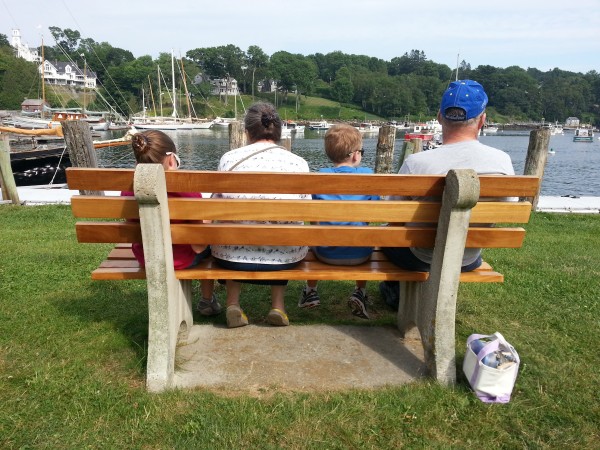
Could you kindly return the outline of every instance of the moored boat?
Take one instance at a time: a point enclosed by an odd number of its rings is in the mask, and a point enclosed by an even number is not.
[[[592,128],[577,128],[574,133],[573,142],[593,142],[593,132]]]
[[[84,120],[88,117],[85,113],[75,112],[61,111],[63,112],[53,112],[52,118],[48,119],[19,115],[14,116],[6,122],[9,123],[18,128],[31,129],[41,129],[56,128],[60,126],[62,121],[69,120]]]
[[[556,122],[556,123],[550,126],[551,135],[562,135],[564,134],[564,130],[562,125],[558,124],[558,122]]]
[[[331,126],[327,121],[323,120],[320,121],[310,122],[309,123],[309,129],[319,131],[324,130],[328,130]]]
[[[173,118],[165,117],[147,117],[134,119],[132,124],[136,129],[149,130],[186,130],[209,129],[213,125],[213,121],[197,121]]]
[[[362,133],[378,133],[380,128],[381,127],[371,124],[373,123],[367,122],[362,122],[364,123],[360,123],[358,127],[355,127]]]
[[[484,135],[495,134],[497,133],[499,129],[497,126],[491,125],[484,125],[481,130],[481,134]]]
[[[293,134],[304,133],[305,127],[304,125],[300,125],[295,122],[291,121],[284,121],[282,125],[282,129],[281,132],[282,136],[290,135]]]
[[[212,126],[212,128],[223,128],[228,129],[230,123],[236,120],[233,118],[224,118],[218,117],[213,121]]]

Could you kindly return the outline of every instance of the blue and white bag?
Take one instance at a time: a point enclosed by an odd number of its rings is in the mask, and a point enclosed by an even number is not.
[[[507,342],[500,333],[496,332],[492,335],[473,334],[468,337],[465,356],[463,364],[463,370],[474,392],[481,401],[488,403],[505,403],[509,402],[516,379],[520,362],[519,356],[513,346]]]

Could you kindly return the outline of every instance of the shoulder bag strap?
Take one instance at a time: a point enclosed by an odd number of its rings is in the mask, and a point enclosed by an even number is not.
[[[233,169],[242,163],[256,155],[265,151],[276,148],[284,148],[278,145],[273,145],[260,150],[254,152],[249,155],[248,155],[237,162],[227,170],[229,171],[233,171]]]

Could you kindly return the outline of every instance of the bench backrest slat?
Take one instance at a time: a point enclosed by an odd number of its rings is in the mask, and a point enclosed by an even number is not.
[[[406,222],[436,224],[440,214],[441,196],[445,183],[445,176],[397,175],[378,175],[296,174],[190,171],[165,172],[168,190],[185,192],[316,193],[363,193],[405,196],[413,199],[427,196],[428,200],[384,201],[361,201],[265,200],[169,198],[169,217],[175,221],[191,221],[212,220],[219,222],[248,220],[271,221],[269,225],[245,225],[237,223],[204,224],[198,223],[171,223],[172,242],[206,244],[373,246],[434,247],[435,227],[385,227],[377,226],[355,227],[309,225],[308,222],[325,221],[339,222],[364,221],[377,225],[381,223],[400,224]],[[526,233],[522,228],[478,227],[485,224],[528,223],[532,204],[527,201],[509,202],[497,201],[505,197],[530,197],[537,194],[540,179],[529,176],[510,176],[510,183],[505,176],[480,176],[480,200],[472,210],[466,246],[473,248],[520,247]],[[89,219],[120,219],[119,222],[78,222],[76,228],[79,242],[129,243],[142,241],[139,223],[121,220],[140,218],[135,197],[101,196],[73,196],[72,207],[74,216]],[[68,168],[67,174],[70,189],[133,191],[134,169],[94,169]],[[308,225],[281,225],[273,221],[300,221]]]
[[[237,244],[260,245],[298,245],[363,246],[433,247],[436,228],[422,227],[353,227],[282,225],[264,225],[260,227],[236,224],[171,224],[172,243],[176,244],[192,243],[199,244],[216,244],[233,245]],[[94,243],[113,243],[142,242],[140,227],[138,223],[98,222],[79,222],[75,225],[79,242]],[[470,248],[517,248],[522,245],[525,234],[524,228],[500,228],[478,227],[469,229],[466,246]]]
[[[178,170],[166,172],[167,189],[171,192],[239,192],[262,193],[290,193],[305,194],[323,193],[370,194],[377,195],[440,196],[444,186],[444,176],[383,174],[371,175],[354,175],[351,185],[344,181],[347,175],[314,173],[269,173],[270,184],[266,185],[264,181],[265,173],[257,172],[236,172],[236,177],[231,177],[229,172],[197,171]],[[67,168],[67,177],[69,188],[83,190],[133,191],[133,169],[111,169]],[[502,181],[503,176],[483,175],[479,177],[481,197],[504,197],[509,196],[532,197],[537,194],[539,179],[533,176],[512,176],[510,186]],[[317,185],[320,192],[314,192]]]
[[[346,201],[278,200],[203,199],[171,198],[169,202],[170,217],[175,220],[248,220],[329,221],[333,222],[348,221],[348,211],[352,211],[352,216],[355,221],[375,222],[414,222],[437,223],[440,209],[440,203],[420,201],[396,201],[380,202]],[[104,197],[85,196],[72,198],[72,208],[74,216],[82,218],[125,218],[130,219],[139,218],[138,205],[134,197],[114,197],[109,199]],[[530,202],[480,202],[472,210],[470,223],[527,223],[530,217],[531,207]]]

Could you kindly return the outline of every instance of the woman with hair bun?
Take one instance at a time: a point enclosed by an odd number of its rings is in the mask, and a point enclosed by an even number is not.
[[[260,102],[252,105],[247,111],[244,122],[246,135],[249,145],[225,153],[220,160],[218,171],[301,172],[309,172],[309,166],[305,160],[276,144],[281,138],[282,123],[273,104]],[[307,246],[252,246],[212,245],[212,253],[217,263],[227,269],[243,271],[269,271],[284,270],[295,266],[306,256]],[[276,326],[285,326],[290,324],[285,311],[284,298],[287,281],[274,281],[250,281],[254,284],[265,284],[271,286],[271,309],[266,319],[269,324]],[[240,307],[239,300],[241,289],[241,282],[227,279],[227,323],[230,328],[240,327],[248,324],[248,318]],[[227,193],[213,195],[223,198],[267,198],[271,199],[284,198],[282,194],[239,194]],[[285,195],[285,199],[310,199],[309,195],[292,195]],[[279,222],[300,224],[302,222]]]
[[[162,131],[154,130],[148,130],[134,135],[132,139],[132,146],[137,164],[162,164],[165,170],[177,170],[181,164],[175,145],[171,138]],[[210,247],[203,245],[173,244],[173,254],[174,266],[176,270],[194,267],[201,261],[211,255]],[[214,294],[214,280],[200,280],[201,296],[196,308],[202,315],[209,316],[220,314],[222,308]],[[135,242],[132,246],[133,253],[142,267],[145,265],[143,245]],[[169,192],[168,197],[202,198],[202,193]],[[122,192],[122,196],[133,196],[134,192]]]

